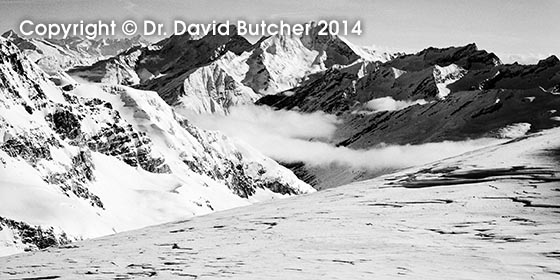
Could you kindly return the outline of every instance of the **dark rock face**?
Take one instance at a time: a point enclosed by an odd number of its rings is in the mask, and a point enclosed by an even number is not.
[[[284,184],[277,182],[271,182],[267,183],[264,183],[264,186],[261,187],[269,189],[274,192],[279,193],[286,195],[293,195],[297,194],[295,191],[286,184]]]
[[[182,161],[193,171],[199,174],[205,175],[218,181],[224,183],[237,195],[243,198],[247,198],[253,195],[256,191],[257,186],[255,180],[246,174],[244,166],[239,164],[235,164],[232,162],[228,162],[226,166],[217,166],[217,165],[210,169],[202,168],[204,167],[197,163],[206,159],[199,159],[195,157],[195,161],[187,160]]]
[[[495,90],[462,92],[450,96],[445,100],[421,106],[417,105],[399,111],[383,112],[365,116],[348,116],[347,125],[355,129],[347,139],[338,144],[355,148],[366,148],[379,143],[410,144],[416,144],[449,140],[460,140],[490,136],[491,132],[514,123],[530,123],[532,131],[550,128],[560,125],[550,118],[556,114],[550,112],[560,107],[560,98],[537,89],[531,90]],[[527,97],[534,98],[533,102],[527,103]]]
[[[85,150],[80,152],[76,156],[72,158],[72,165],[67,167],[67,171],[62,173],[50,173],[45,175],[43,179],[45,182],[59,186],[64,193],[68,194],[70,192],[77,196],[90,201],[92,205],[103,208],[103,204],[99,198],[88,190],[87,183],[95,179],[93,172],[95,168],[91,159],[91,155],[89,151]],[[61,147],[59,142],[52,138],[44,138],[38,135],[29,135],[26,137],[21,136],[9,139],[2,144],[0,148],[2,150],[12,157],[19,157],[26,161],[31,165],[35,167],[39,160],[53,160],[50,147]]]
[[[59,234],[60,235],[55,234],[53,227],[45,228],[40,227],[42,226],[33,226],[28,224],[24,222],[20,222],[9,219],[0,216],[0,231],[5,227],[10,229],[16,233],[19,237],[24,245],[28,245],[27,250],[40,249],[44,249],[49,247],[56,246],[64,245],[70,243],[70,240],[67,238],[65,233]]]
[[[404,55],[396,58],[385,65],[408,71],[419,71],[435,65],[443,66],[447,66],[453,63],[467,70],[474,70],[490,68],[501,64],[501,62],[495,54],[487,52],[483,50],[479,50],[475,44],[471,44],[461,47],[453,47],[441,49],[430,47],[416,54]]]
[[[183,159],[183,162],[193,171],[199,174],[205,175],[219,182],[223,183],[237,195],[243,198],[247,198],[255,193],[258,186],[253,178],[245,173],[245,166],[227,159],[222,155],[210,151],[212,159],[222,163],[218,165],[209,166],[201,163],[209,162],[207,158],[200,158],[196,156],[189,156],[193,158],[192,160]],[[203,138],[199,131],[195,129],[190,123],[184,121],[180,124],[191,133],[196,138],[202,140]],[[241,161],[243,157],[239,152],[236,155],[237,160]],[[188,156],[182,153],[181,157],[185,158]]]
[[[119,158],[129,165],[134,167],[139,166],[147,171],[155,173],[171,173],[170,169],[163,158],[155,157],[151,156],[151,139],[143,132],[137,131],[130,125],[122,127],[115,124],[108,128],[103,128],[100,133],[93,135],[90,139],[86,140],[87,146],[93,151],[101,152],[101,153]]]
[[[298,162],[294,163],[281,163],[282,165],[291,170],[293,171],[296,176],[305,182],[311,185],[315,188],[315,187],[318,183],[318,181],[315,175],[308,170],[307,170],[304,162]]]
[[[245,174],[243,166],[239,164],[235,165],[232,163],[228,169],[223,173],[218,175],[223,177],[227,181],[231,182],[230,187],[234,192],[237,195],[241,197],[246,198],[253,195],[256,191],[252,183],[253,180]]]
[[[455,83],[449,86],[452,92],[480,89],[528,89],[539,88],[548,89],[560,84],[560,64],[555,56],[551,56],[535,65],[526,65],[514,64],[500,65],[495,67],[470,71],[461,79]]]
[[[338,114],[349,110],[355,102],[357,95],[355,87],[355,82],[358,78],[357,73],[361,65],[357,65],[352,67],[340,69],[334,68],[310,76],[309,79],[300,86],[290,90],[294,95],[286,95],[283,93],[265,96],[256,102],[257,105],[266,105],[281,109],[292,109],[297,107],[300,111],[311,112],[321,110],[325,112]]]
[[[77,155],[72,158],[72,165],[68,167],[66,172],[62,173],[50,173],[44,180],[48,183],[60,186],[64,193],[67,194],[70,192],[79,197],[89,201],[92,206],[96,206],[100,208],[104,208],[102,201],[98,196],[90,192],[87,185],[90,182],[95,180],[94,172],[95,168],[91,156],[91,152],[88,150],[82,150]]]
[[[66,110],[59,110],[53,114],[46,117],[51,119],[55,131],[60,134],[63,138],[74,139],[81,134],[81,129],[80,123],[78,119],[75,115],[70,112]]]
[[[74,89],[74,85],[70,84],[64,86],[63,85],[62,90],[66,91],[70,91]]]
[[[408,72],[396,77],[392,68],[378,63],[359,63],[350,67],[340,69],[334,68],[310,76],[308,80],[288,91],[295,93],[289,96],[282,93],[266,96],[257,101],[256,105],[266,105],[281,109],[290,109],[294,108],[306,112],[322,111],[333,114],[340,115],[358,108],[364,103],[372,99],[390,96],[397,100],[415,100],[419,99],[432,100],[437,99],[439,93],[436,79],[433,74],[434,68],[430,67],[421,71]],[[366,75],[362,77],[358,76],[358,71],[366,71]]]
[[[50,146],[61,146],[55,138],[45,138],[44,135],[36,135],[17,136],[6,140],[0,145],[0,149],[7,153],[10,157],[19,157],[30,163],[33,167],[40,159],[52,160],[52,156],[50,152]]]

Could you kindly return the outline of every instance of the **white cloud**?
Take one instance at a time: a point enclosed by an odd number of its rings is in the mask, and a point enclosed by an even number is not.
[[[195,124],[205,129],[222,131],[229,136],[238,138],[246,142],[263,153],[279,161],[286,162],[302,162],[315,166],[329,165],[335,163],[346,165],[350,167],[363,168],[374,170],[389,168],[400,168],[427,163],[473,150],[489,144],[493,140],[485,139],[456,142],[450,142],[431,143],[419,145],[380,145],[367,150],[356,150],[344,147],[337,147],[331,144],[319,141],[317,139],[327,140],[332,138],[337,126],[341,122],[334,116],[323,113],[306,114],[293,111],[275,111],[266,107],[245,106],[233,108],[229,116],[207,115],[189,116]]]
[[[371,110],[372,112],[389,111],[394,111],[403,109],[410,106],[418,104],[422,105],[428,103],[424,99],[414,100],[415,101],[399,100],[395,100],[391,97],[383,97],[381,98],[373,99],[364,104],[364,108]]]
[[[239,106],[231,108],[227,117],[216,115],[189,115],[189,119],[194,121],[200,127],[212,130],[220,130],[227,134],[235,136],[242,135],[250,135],[256,137],[261,137],[269,135],[298,139],[321,138],[328,138],[336,131],[336,125],[341,122],[335,116],[320,112],[304,114],[294,111],[278,110],[274,110],[268,107],[252,106]]]

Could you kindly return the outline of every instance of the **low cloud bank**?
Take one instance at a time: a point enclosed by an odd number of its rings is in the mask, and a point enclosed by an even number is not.
[[[391,97],[383,97],[381,98],[373,99],[364,104],[364,108],[371,110],[372,112],[389,111],[395,111],[403,109],[407,107],[412,106],[418,104],[422,105],[427,103],[425,100],[421,99],[413,101],[401,100],[395,100]]]
[[[188,117],[199,127],[210,130],[219,130],[231,137],[235,137],[246,142],[266,155],[283,162],[304,162],[309,165],[320,166],[336,163],[356,168],[364,168],[370,170],[377,170],[387,168],[399,168],[422,164],[457,155],[491,144],[497,140],[484,139],[454,142],[450,141],[417,145],[380,145],[367,150],[356,150],[343,147],[336,147],[328,143],[317,141],[317,139],[327,140],[332,137],[340,121],[334,116],[323,113],[315,113],[309,114],[283,110],[275,111],[267,107],[247,106],[233,108],[228,116],[208,115],[193,115]]]
[[[250,136],[258,138],[264,137],[275,136],[281,138],[308,139],[311,138],[328,138],[336,131],[336,125],[340,123],[336,116],[321,112],[307,113],[306,114],[294,111],[280,110],[274,110],[268,107],[248,105],[246,106],[239,106],[230,108],[230,113],[226,116],[202,114],[204,115],[188,115],[188,118],[200,127],[211,130],[220,130],[230,136],[244,138]]]

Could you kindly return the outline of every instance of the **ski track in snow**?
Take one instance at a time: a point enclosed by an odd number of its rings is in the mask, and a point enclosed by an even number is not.
[[[406,170],[367,181],[284,200],[263,203],[76,243],[60,247],[0,259],[0,279],[129,279],[142,277],[194,279],[382,279],[393,278],[428,279],[557,279],[560,274],[560,191],[558,155],[560,129],[553,129],[541,133],[420,167]]]

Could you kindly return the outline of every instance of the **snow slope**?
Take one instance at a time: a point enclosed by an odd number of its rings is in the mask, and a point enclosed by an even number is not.
[[[434,67],[433,73],[436,83],[438,90],[438,95],[437,93],[438,98],[443,99],[452,91],[446,87],[449,85],[461,79],[467,71],[458,66],[454,64],[450,64],[450,65],[443,67],[436,65]]]
[[[137,90],[123,86],[68,83],[59,87],[47,79],[47,75],[25,56],[11,43],[0,39],[0,254],[39,248],[72,240],[99,236],[172,220],[182,217],[202,214],[271,199],[315,191],[310,186],[302,182],[290,171],[241,142],[228,138],[221,133],[201,130],[181,117],[154,92]]]
[[[560,129],[556,128],[498,145],[374,179],[291,199],[263,203],[86,241],[38,252],[3,258],[0,262],[0,276],[7,278],[38,277],[68,279],[79,277],[97,279],[123,279],[153,276],[165,279],[213,279],[224,278],[247,279],[538,279],[556,279],[560,273],[560,218],[559,167]]]

